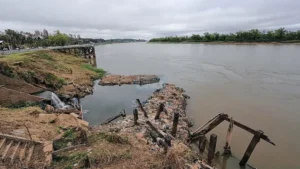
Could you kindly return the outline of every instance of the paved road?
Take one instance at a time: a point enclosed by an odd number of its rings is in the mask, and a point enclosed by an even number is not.
[[[95,45],[89,44],[86,44],[82,45],[76,45],[60,46],[55,46],[44,48],[38,48],[28,49],[12,50],[4,51],[0,51],[0,56],[3,55],[7,55],[17,53],[29,52],[30,51],[44,50],[51,49],[49,50],[58,49],[64,49],[73,48],[88,47],[92,47]]]

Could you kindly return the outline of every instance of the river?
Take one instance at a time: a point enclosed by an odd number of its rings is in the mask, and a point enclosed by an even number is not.
[[[128,86],[100,87],[96,81],[94,94],[86,97],[82,101],[84,108],[91,111],[84,115],[84,119],[95,125],[125,109],[128,114],[132,115],[132,108],[135,104],[134,99],[139,98],[143,101],[165,82],[172,83],[185,89],[191,98],[188,102],[188,114],[194,118],[196,126],[200,126],[218,113],[225,113],[237,120],[255,129],[260,129],[276,143],[275,147],[261,140],[250,158],[249,163],[261,169],[293,169],[300,168],[300,164],[297,162],[300,151],[300,112],[300,45],[224,45],[202,44],[159,44],[137,43],[128,43],[124,44],[112,44],[96,46],[97,66],[109,71],[114,74],[155,74],[161,77],[161,83],[142,86]],[[234,126],[231,149],[236,157],[241,158],[253,135]],[[218,135],[218,149],[221,150],[224,145],[228,123],[224,123],[216,128],[212,132]]]

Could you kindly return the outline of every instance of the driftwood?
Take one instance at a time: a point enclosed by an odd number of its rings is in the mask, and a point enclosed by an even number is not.
[[[124,112],[121,112],[117,115],[106,120],[102,123],[100,124],[103,125],[107,124],[113,121],[114,120],[115,120],[120,117],[125,117],[126,115],[125,110],[122,111]]]
[[[73,146],[72,146],[57,150],[58,151],[54,151],[53,150],[52,155],[57,155],[59,153],[71,150],[73,150],[73,149],[85,146],[85,144],[81,144]]]

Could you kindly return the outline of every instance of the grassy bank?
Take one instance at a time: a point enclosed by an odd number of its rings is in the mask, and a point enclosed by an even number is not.
[[[101,69],[95,68],[88,64],[88,60],[70,55],[52,51],[44,50],[46,51],[40,51],[14,54],[0,58],[0,72],[6,76],[33,84],[41,86],[56,91],[60,94],[69,95],[73,95],[78,94],[82,96],[87,94],[92,91],[93,80],[100,78],[105,75],[105,71]]]

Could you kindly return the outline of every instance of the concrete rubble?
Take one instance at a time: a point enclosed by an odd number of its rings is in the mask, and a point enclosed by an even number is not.
[[[127,76],[121,75],[108,75],[104,77],[103,77],[99,83],[99,85],[106,86],[120,85],[127,84],[136,84],[141,85],[155,83],[159,82],[160,78],[158,76],[154,75],[131,75]]]

